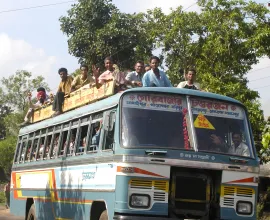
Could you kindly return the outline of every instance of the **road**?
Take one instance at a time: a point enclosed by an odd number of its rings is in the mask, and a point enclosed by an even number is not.
[[[9,209],[8,211],[4,206],[0,206],[0,219],[3,220],[24,220],[24,218],[22,217],[18,217],[14,216],[9,213]]]

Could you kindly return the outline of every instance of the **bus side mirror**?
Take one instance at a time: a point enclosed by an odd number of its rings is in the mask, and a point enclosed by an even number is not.
[[[104,130],[108,131],[112,131],[114,126],[115,116],[115,112],[113,111],[109,112],[105,112],[103,126]]]

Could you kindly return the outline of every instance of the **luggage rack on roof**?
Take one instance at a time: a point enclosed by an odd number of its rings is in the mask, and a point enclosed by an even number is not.
[[[114,91],[115,81],[112,80],[105,83],[99,88],[93,87],[90,88],[85,86],[71,93],[70,92],[70,96],[66,97],[64,101],[63,108],[63,113],[82,106],[108,97],[114,94]],[[32,119],[32,123],[34,123],[50,118],[53,113],[52,108],[52,103],[35,110]]]

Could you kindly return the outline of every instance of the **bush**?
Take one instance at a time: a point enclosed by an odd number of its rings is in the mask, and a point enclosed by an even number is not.
[[[0,204],[3,203],[5,203],[5,194],[2,190],[0,193]]]

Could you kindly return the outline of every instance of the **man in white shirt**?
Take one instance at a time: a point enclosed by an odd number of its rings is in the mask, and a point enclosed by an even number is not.
[[[144,69],[144,63],[141,61],[137,61],[135,65],[135,71],[128,73],[125,79],[127,84],[132,86],[133,87],[141,87],[142,85],[142,80]]]
[[[197,90],[201,90],[200,88],[200,84],[195,82],[196,78],[196,73],[195,69],[189,69],[187,73],[186,72],[185,77],[186,81],[180,82],[177,87],[180,88],[190,89]]]
[[[233,143],[231,147],[229,149],[229,153],[232,154],[241,156],[250,157],[250,153],[249,148],[246,144],[242,142],[242,136],[240,132],[234,132],[232,135],[232,139]]]

